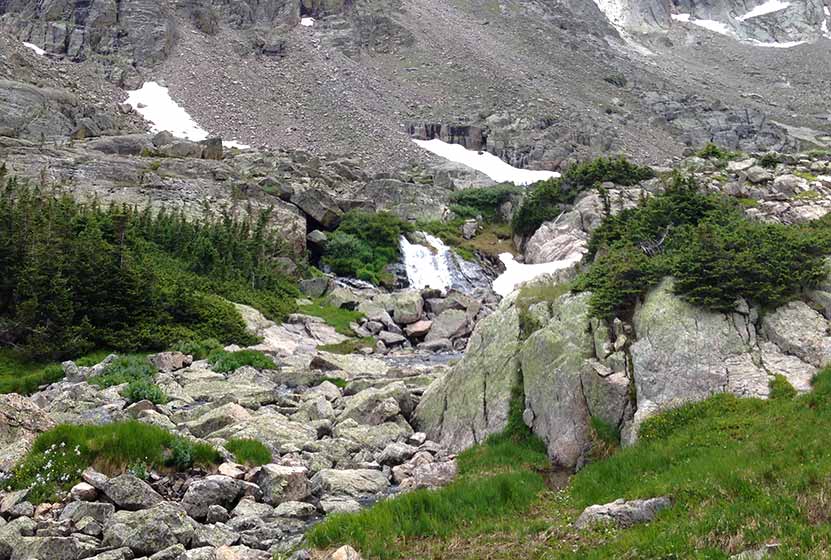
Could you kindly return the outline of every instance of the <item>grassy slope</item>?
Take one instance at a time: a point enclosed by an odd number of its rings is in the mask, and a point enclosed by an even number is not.
[[[579,472],[565,491],[544,490],[519,511],[492,508],[489,515],[458,520],[453,526],[407,538],[386,532],[389,527],[370,513],[358,514],[353,530],[371,530],[373,541],[364,547],[369,558],[540,559],[727,559],[733,554],[768,543],[780,543],[779,551],[770,558],[831,558],[831,448],[828,434],[831,427],[831,369],[818,375],[813,393],[795,398],[788,390],[777,390],[778,397],[766,402],[723,395],[661,415],[644,425],[641,442]],[[569,526],[584,507],[621,498],[646,498],[660,495],[671,495],[676,505],[650,524],[623,530],[604,528],[578,533]],[[486,476],[490,469],[485,461],[465,476]],[[450,491],[433,491],[437,501],[458,499]],[[382,505],[369,512],[385,508],[387,516],[413,512]],[[472,455],[492,453],[486,448],[477,448],[462,455],[462,462]],[[527,467],[514,466],[511,473],[531,472]],[[311,540],[316,544],[328,546],[339,543]],[[341,535],[341,542],[350,542],[350,533]],[[523,463],[514,456],[514,465]]]

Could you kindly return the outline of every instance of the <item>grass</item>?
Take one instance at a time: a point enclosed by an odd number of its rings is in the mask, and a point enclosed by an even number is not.
[[[35,504],[54,499],[57,490],[65,490],[80,481],[80,473],[89,466],[110,475],[121,474],[138,465],[148,468],[175,470],[184,470],[193,466],[207,467],[219,463],[220,457],[217,451],[207,444],[195,443],[155,426],[133,421],[128,421],[96,426],[61,425],[38,436],[31,450],[23,460],[15,466],[9,485],[16,489],[30,488],[29,500]]]
[[[216,339],[209,338],[201,340],[187,340],[178,342],[172,349],[187,355],[191,355],[194,360],[200,360],[208,358],[212,353],[223,350],[223,345]]]
[[[0,394],[15,393],[26,395],[36,392],[40,386],[60,381],[64,376],[62,367],[56,363],[32,362],[25,359],[18,353],[11,349],[5,348],[0,350]],[[97,351],[75,360],[77,365],[87,367],[97,364],[110,353],[106,351]]]
[[[120,393],[131,403],[135,403],[144,400],[150,401],[154,404],[163,404],[168,402],[168,395],[157,385],[149,380],[136,380],[129,383],[127,387]]]
[[[272,462],[272,452],[261,442],[254,439],[246,439],[234,438],[226,441],[225,448],[234,455],[236,462],[248,466],[261,466]]]
[[[221,373],[233,372],[242,367],[249,366],[259,369],[276,369],[276,364],[272,359],[260,351],[252,350],[241,350],[233,352],[229,352],[224,350],[219,350],[211,354],[208,359],[214,371]]]
[[[353,336],[354,334],[351,329],[350,323],[357,323],[363,318],[363,314],[359,312],[327,305],[318,300],[310,304],[299,306],[299,312],[304,314],[322,318],[329,325],[335,328],[338,333],[347,336]]]
[[[807,190],[798,193],[793,196],[793,200],[807,201],[811,201],[818,200],[822,198],[821,194],[814,190]]]
[[[818,176],[808,171],[800,170],[796,170],[793,174],[798,177],[802,178],[810,182],[816,181],[818,178]]]
[[[360,349],[365,348],[373,349],[375,347],[376,341],[375,337],[371,337],[357,338],[353,338],[336,344],[318,345],[317,350],[338,354],[351,354],[359,351]]]
[[[798,396],[782,376],[774,378],[770,400],[741,399],[725,393],[657,415],[643,424],[638,445],[618,451],[608,459],[591,463],[573,477],[569,486],[561,491],[539,490],[535,498],[506,507],[493,495],[494,509],[485,513],[462,509],[458,520],[444,517],[444,498],[466,504],[474,498],[447,492],[450,487],[473,494],[483,491],[472,483],[483,478],[482,471],[507,469],[506,473],[533,476],[534,451],[506,450],[497,454],[487,449],[493,442],[466,452],[459,457],[460,477],[452,486],[397,506],[392,499],[332,527],[325,521],[315,533],[314,544],[326,546],[351,542],[369,558],[602,560],[693,559],[727,560],[733,555],[774,542],[781,546],[771,559],[828,559],[831,548],[831,446],[827,445],[831,421],[831,368],[817,375],[812,393]],[[674,504],[653,522],[626,529],[604,528],[578,532],[570,525],[584,508],[595,503],[670,495]],[[399,516],[413,516],[414,527]]]

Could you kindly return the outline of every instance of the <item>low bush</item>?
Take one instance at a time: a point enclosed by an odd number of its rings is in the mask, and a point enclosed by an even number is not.
[[[708,143],[696,153],[696,156],[706,159],[713,159],[725,161],[738,157],[737,153],[726,150],[713,143]]]
[[[223,345],[216,339],[207,338],[200,340],[183,340],[178,342],[173,346],[172,350],[180,352],[187,355],[191,355],[194,360],[201,360],[206,358],[213,353],[223,349]]]
[[[157,371],[155,367],[150,363],[146,355],[140,354],[133,354],[118,357],[104,369],[101,374],[89,380],[90,383],[102,388],[138,381],[152,380]]]
[[[225,445],[226,449],[233,454],[237,463],[250,466],[261,466],[272,462],[272,452],[261,442],[254,439],[243,439],[235,438],[227,441]]]
[[[572,204],[580,193],[607,181],[623,186],[630,186],[655,176],[651,168],[634,164],[622,157],[617,159],[599,158],[572,166],[565,172],[562,178],[545,180],[532,185],[512,219],[512,230],[518,235],[531,236],[544,222],[553,220],[562,212],[565,205]]]
[[[502,184],[491,187],[471,188],[455,192],[450,197],[450,208],[459,218],[475,218],[480,215],[485,222],[499,222],[503,221],[499,213],[500,207],[505,203],[518,196],[522,192],[519,188],[511,184]]]
[[[627,317],[638,299],[665,276],[675,277],[674,291],[691,304],[719,311],[733,310],[738,297],[762,306],[773,306],[783,303],[802,289],[816,285],[826,274],[823,255],[831,252],[831,222],[818,221],[809,225],[790,226],[757,222],[746,218],[739,204],[729,197],[700,192],[694,180],[676,175],[665,191],[644,201],[640,206],[609,217],[594,231],[589,243],[589,258],[595,258],[590,270],[576,281],[575,289],[592,291],[591,312],[600,318]]]
[[[57,490],[66,490],[78,482],[84,469],[90,466],[111,475],[121,474],[133,465],[141,464],[156,469],[185,469],[195,466],[209,467],[220,462],[220,456],[215,449],[205,444],[195,443],[170,433],[158,427],[135,421],[129,421],[96,426],[61,425],[38,436],[30,452],[14,469],[8,485],[15,489],[31,489],[28,499],[34,503],[54,500]]]
[[[208,359],[214,371],[221,373],[232,372],[244,366],[249,366],[258,369],[276,369],[276,364],[272,359],[260,351],[252,350],[242,350],[231,352],[220,350],[210,355]]]
[[[399,240],[401,235],[413,230],[412,225],[389,212],[374,213],[365,211],[353,210],[345,214],[336,230],[329,237],[321,262],[338,275],[354,277],[377,284],[391,281],[385,270],[388,265],[397,261],[400,256]]]
[[[158,385],[148,380],[136,380],[129,383],[127,387],[123,389],[121,394],[131,403],[138,402],[144,400],[150,401],[154,404],[165,404],[168,400],[168,396]]]
[[[342,342],[333,344],[321,345],[317,347],[318,350],[332,353],[345,355],[355,353],[362,349],[374,349],[377,341],[374,337],[366,337],[364,338],[352,338]]]

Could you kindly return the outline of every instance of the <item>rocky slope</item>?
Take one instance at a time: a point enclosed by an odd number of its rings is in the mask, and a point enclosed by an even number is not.
[[[353,154],[372,170],[398,167],[410,160],[435,160],[409,142],[410,136],[447,138],[488,150],[516,165],[554,169],[567,158],[618,150],[652,163],[712,139],[730,148],[787,150],[807,142],[822,145],[827,121],[820,87],[831,71],[825,58],[826,7],[818,0],[799,2],[772,11],[763,4],[730,1],[672,5],[644,2],[539,1],[378,3],[370,0],[325,3],[273,0],[266,2],[119,2],[102,0],[91,3],[43,2],[5,2],[0,9],[2,25],[16,38],[42,46],[50,56],[97,66],[113,84],[135,86],[145,79],[165,79],[176,98],[210,131],[251,144]],[[713,32],[689,21],[716,21],[731,31],[727,35]],[[757,43],[785,45],[805,41],[792,48],[765,48]],[[312,26],[299,25],[301,16],[317,18]]]

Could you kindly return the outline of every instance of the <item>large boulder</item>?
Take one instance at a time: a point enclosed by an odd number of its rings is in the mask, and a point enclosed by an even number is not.
[[[782,306],[770,313],[765,314],[762,320],[762,333],[783,351],[819,368],[831,362],[831,336],[828,335],[829,323],[822,315],[801,301],[793,301]]]
[[[150,508],[162,502],[163,498],[148,484],[142,480],[131,474],[124,474],[108,480],[101,485],[98,489],[104,493],[118,508],[126,510],[138,510]]]
[[[414,407],[414,399],[404,383],[399,381],[379,388],[368,388],[352,396],[344,398],[345,404],[343,409],[339,416],[339,420],[353,419],[360,423],[375,425],[388,420],[400,412],[407,418],[412,414]],[[388,399],[392,399],[396,407],[383,406]]]
[[[380,471],[368,469],[345,470],[325,469],[315,475],[311,481],[313,490],[316,495],[330,495],[347,496],[357,498],[374,496],[386,491],[390,484],[386,476]]]
[[[558,299],[554,306],[555,320],[533,334],[523,346],[521,357],[526,409],[524,417],[534,432],[546,443],[551,460],[560,466],[573,468],[581,464],[590,441],[590,430],[589,411],[583,391],[581,376],[593,351],[593,338],[586,327],[589,322],[589,293],[575,295],[567,294]]]
[[[172,502],[162,502],[151,508],[134,512],[128,511],[119,511],[109,520],[104,528],[104,544],[113,547],[128,547],[138,556],[154,554],[176,544],[181,544],[189,548],[195,537],[198,524],[188,516],[186,510],[179,504]]]
[[[393,301],[392,318],[397,324],[408,325],[417,322],[422,318],[424,302],[419,291],[403,291],[394,295]]]
[[[9,472],[17,462],[27,454],[38,434],[55,427],[55,423],[49,415],[28,398],[15,393],[0,395],[0,471]]]
[[[588,234],[583,230],[582,218],[579,211],[575,210],[563,214],[553,221],[543,223],[532,236],[526,245],[525,254],[527,263],[532,264],[547,263],[560,260],[566,260],[581,256],[587,252],[588,240]]]
[[[427,388],[415,412],[414,425],[418,430],[427,433],[429,438],[455,451],[464,449],[504,429],[507,422],[512,389],[520,382],[519,365],[520,333],[519,316],[513,295],[504,299],[496,311],[478,323],[471,337],[464,358]]]
[[[612,525],[620,527],[628,527],[633,525],[652,521],[660,511],[670,507],[672,502],[667,496],[642,500],[625,501],[620,499],[608,504],[590,506],[583,511],[574,524],[576,528],[582,529],[598,525]]]
[[[635,313],[634,326],[639,339],[630,346],[637,399],[637,411],[634,418],[635,428],[647,417],[685,403],[702,400],[716,393],[727,391],[742,396],[766,397],[769,391],[770,374],[755,363],[752,352],[756,350],[757,341],[752,312],[726,314],[713,312],[690,305],[673,294],[673,281],[667,278],[646,296],[644,303]]]
[[[198,520],[204,520],[211,505],[219,505],[229,510],[233,508],[236,503],[241,497],[245,489],[241,481],[227,476],[219,475],[212,475],[193,481],[189,486],[182,499],[182,505],[190,516]]]
[[[326,229],[331,230],[337,227],[343,214],[337,203],[333,197],[327,193],[318,189],[306,189],[293,194],[290,201],[315,221]]]
[[[470,333],[472,322],[467,312],[456,309],[447,309],[435,318],[425,340],[428,342],[444,339],[448,339],[452,340],[456,338],[465,336]]]
[[[304,467],[298,466],[285,466],[273,464],[261,466],[254,478],[254,482],[263,490],[263,501],[275,506],[288,501],[301,501],[308,497],[311,493],[307,476],[309,471]]]

